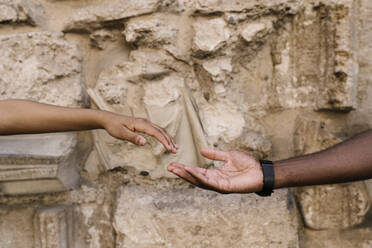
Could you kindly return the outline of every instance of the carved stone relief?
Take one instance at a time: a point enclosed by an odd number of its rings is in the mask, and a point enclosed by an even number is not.
[[[74,247],[74,237],[75,233],[73,221],[73,208],[70,206],[47,206],[49,207],[44,207],[37,210],[34,216],[34,248],[67,248]]]
[[[277,83],[276,89],[279,95],[279,102],[284,107],[312,107],[317,110],[327,110],[348,112],[356,107],[356,98],[358,65],[356,57],[357,18],[355,13],[357,8],[355,1],[346,1],[341,4],[333,3],[320,3],[305,6],[302,12],[295,16],[292,25],[284,24],[283,35],[275,42],[274,49],[275,79]]]
[[[207,146],[202,125],[200,121],[197,108],[184,80],[181,76],[158,64],[140,64],[136,62],[125,62],[102,72],[100,75],[95,89],[89,89],[88,93],[98,108],[136,117],[145,118],[164,128],[175,138],[175,142],[181,147],[176,155],[166,152],[160,143],[151,138],[145,147],[138,147],[125,141],[116,140],[100,130],[94,133],[96,148],[102,159],[106,170],[115,168],[128,166],[148,171],[153,178],[172,175],[166,171],[166,166],[171,162],[175,161],[187,164],[205,166],[209,163],[199,154],[198,150]]]
[[[79,175],[77,165],[77,153],[76,149],[77,139],[75,134],[67,133],[59,134],[29,135],[9,136],[0,137],[0,192],[7,195],[28,194],[42,193],[63,191],[74,188],[79,187]]]

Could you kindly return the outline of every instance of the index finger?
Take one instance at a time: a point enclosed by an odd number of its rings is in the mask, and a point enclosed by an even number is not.
[[[166,149],[171,152],[176,153],[176,150],[169,141],[171,139],[170,138],[169,134],[164,131],[162,132],[151,124],[151,123],[147,121],[142,120],[137,122],[136,123],[134,126],[135,130],[141,132],[145,133],[156,138],[159,142],[161,142]]]

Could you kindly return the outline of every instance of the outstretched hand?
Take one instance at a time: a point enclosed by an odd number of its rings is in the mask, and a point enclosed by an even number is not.
[[[151,122],[147,120],[142,118],[138,118],[106,112],[108,115],[104,117],[103,126],[108,133],[112,136],[116,138],[127,140],[132,143],[138,145],[145,145],[147,141],[144,137],[135,132],[139,132],[147,134],[154,137],[163,144],[165,148],[173,153],[176,153],[178,148],[173,139],[164,129]]]
[[[189,166],[178,163],[172,163],[168,166],[168,170],[173,173],[191,183],[199,187],[223,193],[248,193],[261,191],[263,184],[263,173],[259,162],[254,157],[247,154],[247,153],[236,151],[223,151],[208,149],[202,149],[201,154],[205,157],[212,160],[224,161],[226,162],[223,166],[216,169],[207,169]]]

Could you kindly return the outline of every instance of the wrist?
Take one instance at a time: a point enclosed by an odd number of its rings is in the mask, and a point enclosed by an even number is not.
[[[104,129],[106,128],[108,124],[110,119],[112,119],[109,117],[113,114],[107,111],[97,110],[92,110],[93,118],[93,122],[96,127],[96,128],[100,129]]]
[[[273,162],[275,176],[275,180],[274,187],[276,189],[286,187],[288,186],[287,167],[288,166],[285,166],[283,161],[277,161]]]
[[[268,160],[259,160],[260,166],[262,171],[263,179],[262,181],[263,183],[262,189],[258,192],[255,193],[259,195],[262,196],[270,196],[273,192],[273,191],[275,184],[275,174],[273,164],[273,162]]]

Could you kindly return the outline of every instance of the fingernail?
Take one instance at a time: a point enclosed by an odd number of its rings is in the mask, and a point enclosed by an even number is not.
[[[146,143],[146,139],[144,137],[140,136],[138,142],[139,140],[139,144],[141,145],[145,145]]]

